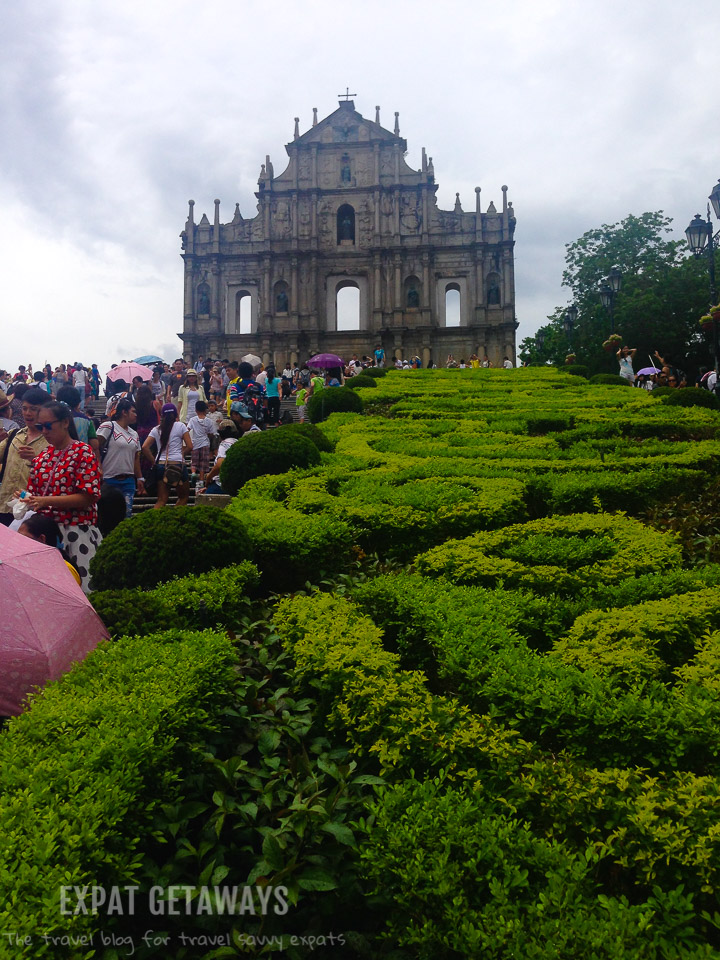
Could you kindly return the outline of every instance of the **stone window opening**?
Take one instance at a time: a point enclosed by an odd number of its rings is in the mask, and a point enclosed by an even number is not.
[[[197,314],[200,316],[208,316],[210,313],[210,286],[204,282],[197,287]]]
[[[405,307],[408,309],[419,309],[421,305],[421,285],[419,279],[414,276],[410,276],[405,281]]]
[[[252,301],[251,294],[246,290],[241,290],[236,294],[235,311],[235,329],[238,334],[248,334],[252,332]]]
[[[459,327],[461,323],[461,293],[459,284],[453,282],[448,284],[445,291],[445,327]]]
[[[353,281],[345,281],[336,287],[336,330],[341,331],[355,331],[360,330],[360,287]]]
[[[486,302],[488,306],[501,306],[501,279],[499,273],[490,273],[487,278],[487,287]]]
[[[355,245],[355,212],[353,207],[349,204],[342,204],[338,210],[337,215],[337,241],[338,245]]]

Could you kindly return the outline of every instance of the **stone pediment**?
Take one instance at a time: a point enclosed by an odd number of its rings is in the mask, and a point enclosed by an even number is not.
[[[404,143],[401,138],[379,124],[365,118],[354,109],[353,101],[341,101],[338,109],[304,133],[288,147],[318,143],[353,143],[375,141],[397,142]]]

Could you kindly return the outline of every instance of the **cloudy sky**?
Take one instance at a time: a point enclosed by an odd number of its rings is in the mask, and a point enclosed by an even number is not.
[[[237,201],[244,216],[254,215],[257,175],[267,152],[280,173],[296,115],[303,131],[311,125],[313,106],[322,118],[337,108],[337,95],[349,85],[357,110],[374,120],[374,105],[381,104],[381,122],[390,129],[397,109],[411,167],[419,167],[422,145],[434,160],[440,207],[451,208],[458,190],[466,210],[474,209],[474,186],[482,186],[483,205],[502,202],[501,185],[507,183],[516,214],[516,275],[519,339],[534,332],[553,308],[569,300],[561,284],[565,245],[592,227],[658,208],[673,217],[679,237],[720,176],[716,44],[720,20],[718,0],[507,0],[502,4],[485,0],[367,0],[357,3],[317,0],[141,0],[34,0],[4,6],[4,52],[0,62],[0,251],[3,280],[0,366],[14,370],[19,363],[98,362],[103,370],[116,360],[152,352],[172,358],[181,353],[182,283],[179,238],[191,196],[199,219],[220,198],[222,220],[230,221]]]

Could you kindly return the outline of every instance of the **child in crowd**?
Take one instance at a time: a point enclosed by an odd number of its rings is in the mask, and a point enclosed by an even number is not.
[[[208,414],[208,403],[198,399],[195,404],[195,414],[188,422],[188,428],[190,432],[192,443],[191,462],[193,473],[197,475],[197,480],[200,485],[204,485],[205,477],[210,465],[210,438],[218,433],[215,421]]]
[[[296,390],[295,397],[296,395],[296,405],[298,409],[299,422],[303,423],[306,415],[308,391],[307,387],[301,386]]]
[[[223,410],[219,408],[219,403],[211,399],[208,403],[208,409],[207,416],[215,425],[217,429],[224,418]],[[216,432],[210,438],[211,455],[216,453],[220,440]]]

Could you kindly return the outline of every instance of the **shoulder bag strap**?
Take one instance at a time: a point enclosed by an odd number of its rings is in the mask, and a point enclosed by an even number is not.
[[[0,465],[0,480],[3,477],[12,441],[21,428],[15,428],[10,431],[6,439],[6,444],[1,464]]]

